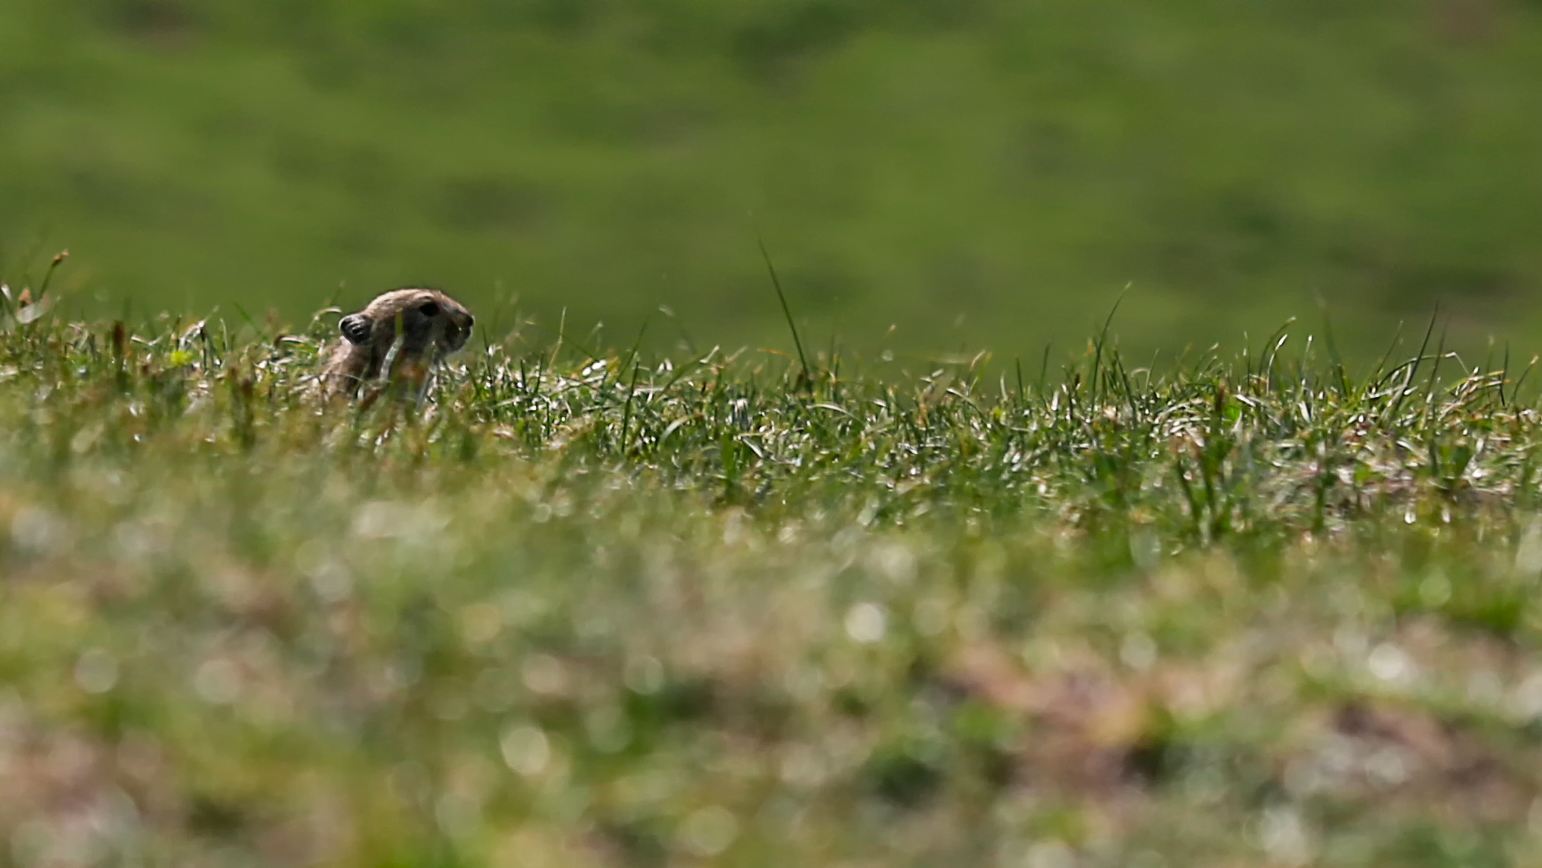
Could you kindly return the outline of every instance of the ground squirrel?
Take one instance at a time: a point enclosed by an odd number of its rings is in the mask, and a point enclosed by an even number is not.
[[[325,394],[357,395],[362,385],[384,378],[423,386],[431,367],[444,356],[459,350],[466,343],[475,319],[465,307],[441,291],[427,288],[402,288],[379,295],[361,311],[342,317],[339,326],[342,338],[323,370],[321,384]]]

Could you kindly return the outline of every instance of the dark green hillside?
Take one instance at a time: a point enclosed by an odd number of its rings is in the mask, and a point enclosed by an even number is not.
[[[604,322],[614,342],[629,341],[649,312],[668,304],[677,322],[649,329],[655,342],[771,342],[780,332],[754,239],[758,222],[812,335],[904,352],[982,347],[1035,359],[1046,342],[1085,334],[1127,282],[1135,284],[1121,315],[1126,346],[1139,351],[1265,333],[1292,314],[1315,320],[1318,297],[1330,302],[1345,353],[1361,359],[1377,354],[1400,318],[1422,321],[1444,299],[1455,345],[1480,349],[1490,334],[1532,348],[1542,334],[1533,299],[1541,278],[1542,8],[1517,0],[1275,4],[1082,2],[782,0],[545,0],[440,4],[402,0],[204,4],[181,0],[10,0],[0,16],[0,250],[12,283],[66,245],[74,252],[75,305],[97,311],[274,307],[296,320],[333,293],[355,301],[384,286],[425,280],[450,286],[484,311],[511,297],[544,324]]]

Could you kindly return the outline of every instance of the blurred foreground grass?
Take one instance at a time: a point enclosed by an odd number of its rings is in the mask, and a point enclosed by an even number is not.
[[[1501,865],[1539,860],[1542,544],[1534,491],[1542,419],[1519,370],[1489,374],[1433,352],[1354,381],[1301,342],[1234,360],[1202,359],[1163,373],[1129,369],[1110,347],[1045,384],[955,367],[890,383],[824,357],[807,378],[782,358],[714,353],[687,361],[492,344],[463,356],[423,407],[319,408],[305,390],[332,317],[294,336],[165,318],[143,331],[54,321],[25,308],[8,313],[0,345],[0,864],[28,865],[1145,865]]]

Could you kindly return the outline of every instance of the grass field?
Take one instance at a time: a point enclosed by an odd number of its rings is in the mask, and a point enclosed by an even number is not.
[[[1534,501],[1542,422],[1531,369],[1511,359],[1461,360],[1416,341],[1370,372],[1345,372],[1319,340],[1283,334],[1229,357],[1195,357],[1154,372],[1130,365],[1105,338],[1068,369],[969,362],[903,378],[877,377],[859,360],[716,350],[672,361],[483,329],[426,401],[320,408],[307,389],[335,314],[291,335],[261,324],[162,318],[143,328],[61,322],[7,298],[0,344],[0,865],[512,865],[1495,866],[1542,861],[1541,518]]]
[[[1127,284],[1121,339],[1138,358],[1268,331],[1292,315],[1317,324],[1316,299],[1330,301],[1344,357],[1372,362],[1399,321],[1423,322],[1438,301],[1451,311],[1449,345],[1480,353],[1489,337],[1541,351],[1542,221],[1542,6],[1533,0],[1387,0],[1281,3],[969,0],[280,0],[215,4],[198,0],[5,0],[0,20],[0,278],[15,285],[62,246],[73,249],[73,269],[56,281],[75,317],[139,317],[160,312],[306,316],[335,292],[343,302],[388,286],[431,282],[482,311],[513,297],[544,324],[605,325],[609,344],[626,346],[661,304],[679,318],[646,334],[649,351],[672,352],[681,329],[705,344],[764,346],[781,338],[781,314],[767,299],[756,234],[765,237],[810,332],[865,351],[929,356],[986,346],[1004,357],[1074,350]]]

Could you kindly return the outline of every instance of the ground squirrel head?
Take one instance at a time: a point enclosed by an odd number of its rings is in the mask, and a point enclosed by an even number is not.
[[[405,288],[384,293],[370,302],[362,311],[344,316],[339,323],[342,340],[327,366],[324,377],[330,390],[356,393],[361,384],[384,377],[421,380],[435,361],[465,346],[475,319],[465,307],[441,291],[427,288]]]

